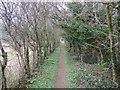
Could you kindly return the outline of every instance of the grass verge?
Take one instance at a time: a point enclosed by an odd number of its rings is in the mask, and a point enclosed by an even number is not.
[[[67,76],[67,82],[66,80],[67,84],[67,87],[70,88],[76,88],[77,87],[76,84],[75,77],[77,76],[78,72],[77,73],[78,68],[73,65],[77,65],[75,64],[80,63],[78,62],[73,60],[69,53],[68,54],[66,47],[64,50],[64,55],[65,67],[67,75],[66,78]]]
[[[45,60],[44,65],[43,63],[41,70],[42,68],[42,75],[40,76],[36,75],[34,76],[29,80],[28,79],[29,85],[28,83],[27,87],[32,88],[53,88],[55,79],[56,71],[56,65],[59,53],[59,49],[61,49],[59,47],[56,49],[55,50],[51,55],[50,53],[50,57],[49,55],[47,60]]]

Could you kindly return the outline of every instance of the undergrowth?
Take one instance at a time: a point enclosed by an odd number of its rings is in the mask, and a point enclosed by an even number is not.
[[[78,69],[77,73],[78,72],[79,72],[76,78],[75,77],[77,87],[84,88],[113,88],[117,87],[117,84],[114,82],[113,82],[111,77],[107,70],[106,70],[103,68],[97,65],[93,65],[82,63],[80,63]]]
[[[75,64],[80,63],[76,61],[74,62],[72,58],[67,51],[66,47],[64,50],[64,55],[65,67],[67,75],[67,87],[70,88],[76,88],[77,87],[75,82],[75,78],[77,75],[77,70],[78,68],[74,66]]]
[[[50,53],[50,57],[49,55],[47,60],[45,60],[44,65],[43,63],[41,70],[42,68],[42,75],[40,76],[41,75],[37,76],[39,75],[34,75],[29,81],[28,79],[29,84],[27,84],[27,87],[30,88],[53,88],[55,79],[56,71],[56,65],[59,52],[59,46],[51,55]]]
[[[78,61],[72,59],[72,55],[71,57],[67,51],[67,49],[65,49],[64,53],[64,57],[66,65],[67,78],[68,86],[67,84],[68,88],[113,88],[117,87],[117,84],[116,83],[112,81],[111,77],[108,72],[106,68],[105,70],[105,68],[95,64],[87,64],[83,63],[78,60]]]

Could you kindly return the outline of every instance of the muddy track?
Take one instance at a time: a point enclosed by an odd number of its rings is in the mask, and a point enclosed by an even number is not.
[[[66,88],[66,75],[64,61],[62,60],[64,60],[63,56],[64,58],[64,52],[62,46],[60,49],[59,57],[58,55],[57,68],[56,77],[55,84],[54,88]]]

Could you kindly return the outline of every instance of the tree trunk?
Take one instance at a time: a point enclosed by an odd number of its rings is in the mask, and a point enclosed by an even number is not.
[[[21,88],[25,88],[25,76],[24,63],[25,65],[23,55],[21,52],[22,52],[20,49],[16,52],[18,52],[18,56],[17,54],[18,58],[20,67],[19,72],[20,77],[19,82],[19,87]],[[20,58],[19,59],[19,57],[20,57]]]
[[[7,87],[5,74],[5,68],[2,68],[2,90],[6,90]]]
[[[7,65],[8,57],[7,59],[7,54],[4,49],[1,42],[0,40],[0,48],[2,53],[3,61],[4,62],[0,61],[0,65],[2,70],[2,90],[6,90],[7,87],[5,73],[5,69]]]
[[[26,46],[25,55],[26,53],[25,57],[26,61],[25,59],[26,63],[26,70],[27,78],[28,80],[31,76],[30,68],[29,61],[29,48],[27,47]]]
[[[115,58],[117,58],[116,71],[117,76],[116,74],[117,78],[117,82],[120,88],[120,2],[119,0],[117,9],[118,19],[118,27],[117,25],[118,33],[118,40],[117,53],[117,57]]]
[[[110,54],[110,59],[112,66],[112,76],[114,83],[116,81],[116,77],[115,68],[115,61],[113,57],[113,40],[112,36],[113,30],[112,21],[112,17],[110,11],[110,6],[111,5],[107,4],[106,11],[107,18],[108,20],[109,34],[109,42],[110,48],[109,46]]]
[[[36,63],[36,55],[35,57],[36,52],[34,48],[33,53],[32,57],[33,55],[32,61],[33,59],[32,68],[32,73],[34,73],[34,69],[36,64],[35,61]]]
[[[26,42],[24,38],[23,42],[24,50],[24,61],[25,59],[24,64],[25,76],[25,78],[28,78],[26,79],[30,78],[30,71],[29,58],[29,50],[27,46],[26,47]]]
[[[49,50],[50,48],[50,52],[51,54],[53,49],[52,48],[52,43],[50,43]]]

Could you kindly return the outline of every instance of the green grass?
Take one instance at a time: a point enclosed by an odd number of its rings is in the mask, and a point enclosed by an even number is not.
[[[76,77],[78,73],[77,72],[78,68],[74,66],[76,64],[80,62],[78,62],[73,60],[72,58],[67,51],[65,47],[64,51],[64,55],[65,67],[67,75],[67,87],[70,88],[76,88],[77,87],[75,83],[75,77]]]
[[[73,60],[72,58],[67,51],[66,47],[64,50],[64,58],[65,68],[67,75],[67,79],[66,79],[67,84],[67,88],[109,88],[116,87],[116,83],[114,83],[111,79],[111,77],[109,77],[109,74],[105,68],[95,64],[86,64],[79,61]],[[56,73],[56,64],[59,52],[59,48],[58,48],[54,51],[55,52],[51,54],[42,66],[42,76],[39,76],[37,75],[33,77],[29,80],[30,84],[26,85],[30,88],[53,88],[54,86],[55,79]],[[64,46],[63,47],[64,49]]]
[[[67,87],[70,88],[112,88],[117,87],[117,84],[111,80],[111,78],[109,74],[105,68],[95,64],[86,64],[79,61],[73,60],[72,58],[67,51],[67,49],[65,49],[64,52],[64,58],[66,67],[67,77]]]
[[[28,83],[27,87],[32,88],[53,88],[56,74],[56,65],[59,52],[59,48],[57,48],[50,56],[49,55],[47,60],[45,60],[44,65],[43,63],[41,70],[42,68],[42,76],[39,76],[37,75],[33,77],[29,80],[29,85]]]

